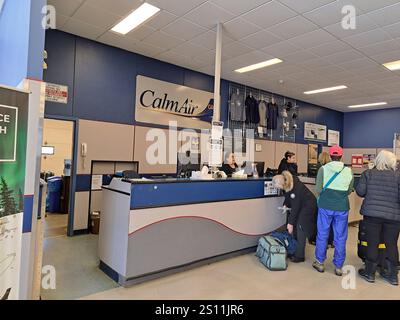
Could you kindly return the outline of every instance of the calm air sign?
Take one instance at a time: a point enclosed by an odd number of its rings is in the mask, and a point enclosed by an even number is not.
[[[168,125],[169,121],[177,121],[179,126],[191,128],[209,128],[213,115],[213,93],[208,92],[166,82],[142,76],[137,76],[136,103],[136,121],[155,124]]]

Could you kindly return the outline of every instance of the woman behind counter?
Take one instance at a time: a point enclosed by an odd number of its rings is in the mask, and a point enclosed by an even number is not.
[[[375,163],[375,168],[365,171],[362,175],[356,189],[357,194],[364,199],[361,209],[361,213],[364,217],[360,228],[365,232],[365,236],[367,243],[365,266],[359,270],[360,276],[369,282],[375,282],[375,276],[379,255],[379,251],[378,246],[382,238],[386,246],[386,258],[384,267],[380,274],[388,282],[393,285],[398,285],[398,272],[397,267],[399,260],[398,241],[400,230],[400,177],[396,170],[397,159],[393,153],[388,151],[381,151],[376,158]]]
[[[295,255],[291,259],[292,262],[299,263],[305,261],[305,247],[307,238],[311,238],[316,234],[317,218],[317,202],[313,193],[301,182],[297,176],[293,176],[290,172],[285,171],[280,175],[278,175],[273,178],[274,185],[278,188],[284,190],[285,199],[284,206],[292,209],[288,217],[287,231],[297,239],[297,246]]]
[[[235,155],[234,153],[230,153],[228,157],[227,156],[226,161],[222,166],[220,170],[224,172],[228,177],[232,177],[232,173],[233,174],[237,171],[238,167],[238,166],[236,162]]]

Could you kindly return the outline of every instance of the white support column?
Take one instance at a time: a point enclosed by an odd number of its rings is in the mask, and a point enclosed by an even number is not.
[[[222,23],[218,23],[217,28],[216,46],[215,69],[215,74],[214,97],[214,112],[213,121],[220,121],[221,109],[220,93],[221,75],[221,67],[222,49],[222,45],[223,27]]]

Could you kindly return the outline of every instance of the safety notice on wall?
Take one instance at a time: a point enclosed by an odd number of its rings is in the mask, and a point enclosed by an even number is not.
[[[66,104],[68,103],[68,87],[66,86],[55,84],[50,83],[46,83],[46,101],[51,102]]]
[[[0,162],[12,162],[16,160],[16,154],[17,134],[18,130],[17,126],[18,118],[18,108],[4,105],[0,105],[0,142],[1,140],[0,149]]]

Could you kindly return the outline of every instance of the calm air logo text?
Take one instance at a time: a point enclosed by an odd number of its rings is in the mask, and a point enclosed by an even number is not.
[[[152,90],[146,90],[141,94],[140,101],[141,106],[145,108],[150,108],[155,109],[158,111],[162,111],[179,115],[191,117],[195,116],[199,113],[195,111],[200,110],[199,106],[193,104],[193,101],[188,98],[182,103],[174,100],[170,100],[166,92],[162,97],[156,97],[156,93]]]

